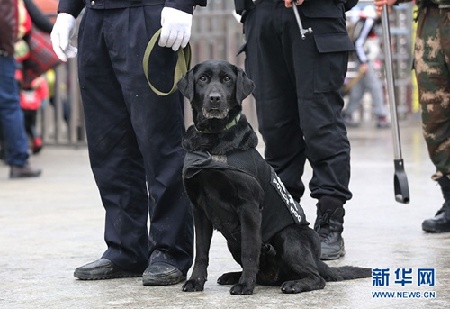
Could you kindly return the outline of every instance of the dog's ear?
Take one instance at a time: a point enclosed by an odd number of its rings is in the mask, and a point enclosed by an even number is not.
[[[180,92],[191,102],[193,100],[194,92],[194,80],[193,71],[191,68],[177,83],[177,87]]]
[[[237,71],[236,92],[236,97],[238,102],[241,103],[246,97],[252,93],[255,87],[255,86],[254,82],[250,79],[242,69],[238,68],[237,67]]]

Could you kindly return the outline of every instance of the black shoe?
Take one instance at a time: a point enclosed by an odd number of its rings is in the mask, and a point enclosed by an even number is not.
[[[176,284],[185,280],[186,278],[180,270],[173,266],[169,264],[162,262],[157,262],[150,265],[144,272],[142,276],[143,278],[143,286],[161,286],[172,285]]]
[[[111,260],[102,258],[78,268],[77,267],[74,273],[74,276],[82,280],[91,280],[108,279],[128,277],[138,277],[142,274],[128,271],[124,270],[113,263]]]
[[[320,259],[325,260],[331,260],[338,259],[345,255],[345,248],[344,239],[342,238],[343,226],[343,219],[345,212],[344,207],[337,207],[334,211],[329,209],[318,209],[316,221],[314,225],[314,229],[319,235],[321,243],[321,255]],[[325,197],[325,199],[335,199],[331,197]],[[320,203],[324,200],[321,199],[319,203]]]
[[[31,168],[29,164],[27,164],[22,167],[15,166],[11,166],[10,171],[10,178],[15,178],[34,177],[39,177],[41,174],[41,169],[39,169]]]
[[[448,213],[450,209],[444,205],[436,214],[435,217],[423,221],[422,226],[422,230],[426,231],[427,232],[437,233],[446,232],[450,232],[450,213]]]

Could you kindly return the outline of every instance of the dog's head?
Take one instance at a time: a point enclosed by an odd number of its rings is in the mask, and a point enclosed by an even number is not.
[[[254,88],[254,84],[247,76],[243,70],[223,60],[208,60],[197,65],[188,71],[184,77],[178,81],[177,86],[179,90],[190,102],[193,110],[194,122],[198,128],[202,123],[208,122],[210,126],[212,121],[217,125],[225,125],[242,111],[242,102],[247,96],[251,94]]]

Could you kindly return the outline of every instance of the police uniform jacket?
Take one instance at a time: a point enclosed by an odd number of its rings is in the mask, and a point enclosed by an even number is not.
[[[171,7],[185,12],[191,14],[193,13],[193,9],[195,5],[200,5],[205,7],[207,0],[60,0],[58,8],[58,13],[68,13],[76,17],[82,11],[84,7],[88,7],[94,9],[113,9],[144,5],[165,4],[166,7]]]

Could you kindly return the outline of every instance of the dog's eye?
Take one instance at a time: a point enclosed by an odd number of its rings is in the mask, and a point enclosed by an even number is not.
[[[200,76],[199,80],[203,82],[206,82],[208,79],[206,75],[201,75],[203,76]]]
[[[231,80],[230,76],[227,75],[223,77],[223,81],[226,82],[230,82]]]

